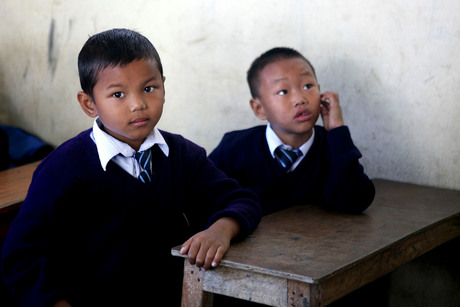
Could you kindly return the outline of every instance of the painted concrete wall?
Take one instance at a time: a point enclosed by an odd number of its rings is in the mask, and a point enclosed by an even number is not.
[[[460,95],[460,21],[460,2],[453,0],[384,1],[296,0],[276,1],[270,0],[222,1],[194,0],[158,0],[152,1],[90,0],[1,0],[0,5],[0,123],[20,126],[57,145],[91,125],[91,120],[79,109],[75,94],[80,90],[77,72],[77,55],[88,36],[113,27],[124,27],[138,30],[150,39],[157,48],[162,58],[166,77],[166,107],[159,128],[182,134],[210,151],[216,146],[224,132],[264,123],[254,117],[249,107],[249,91],[245,81],[245,74],[252,60],[261,53],[274,46],[288,46],[296,48],[311,60],[317,71],[322,90],[333,90],[339,93],[346,123],[350,128],[355,142],[364,155],[362,161],[369,176],[450,188],[460,189],[460,107],[457,100]]]

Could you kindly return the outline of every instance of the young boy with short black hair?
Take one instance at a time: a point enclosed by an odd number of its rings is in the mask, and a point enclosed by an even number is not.
[[[254,113],[259,119],[268,121],[268,125],[226,133],[218,146],[210,155],[211,160],[230,177],[237,179],[243,187],[250,188],[259,195],[264,215],[295,205],[314,204],[322,205],[335,210],[351,213],[361,213],[372,203],[375,193],[374,185],[366,175],[359,161],[361,154],[352,141],[348,127],[344,125],[338,94],[333,92],[321,93],[314,68],[306,58],[294,49],[281,47],[272,49],[264,53],[253,62],[248,72],[247,77],[252,97],[250,104]],[[320,115],[323,121],[323,127],[315,125]]]
[[[256,196],[248,190],[242,189],[234,179],[230,179],[207,159],[204,149],[178,135],[158,130],[156,126],[162,114],[165,94],[163,70],[159,56],[153,45],[143,36],[136,32],[124,29],[114,29],[91,36],[80,52],[78,62],[82,91],[78,93],[78,100],[84,112],[95,119],[93,128],[85,131],[61,145],[40,164],[35,172],[26,200],[8,234],[2,253],[3,278],[17,299],[25,306],[179,306],[181,296],[182,268],[180,259],[172,258],[170,248],[183,243],[181,253],[188,254],[190,262],[206,269],[217,266],[234,238],[242,238],[250,233],[260,221],[261,210]]]

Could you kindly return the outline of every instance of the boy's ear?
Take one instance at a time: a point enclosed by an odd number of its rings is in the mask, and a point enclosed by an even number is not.
[[[250,105],[256,117],[257,117],[262,120],[266,120],[267,118],[262,104],[259,98],[254,98],[250,99]]]
[[[82,109],[87,115],[94,118],[94,117],[98,116],[97,111],[95,107],[95,105],[91,97],[86,93],[82,91],[78,92],[77,98]]]

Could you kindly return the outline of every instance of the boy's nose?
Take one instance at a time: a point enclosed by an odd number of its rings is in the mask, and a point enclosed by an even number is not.
[[[297,106],[302,105],[307,103],[307,101],[306,97],[304,97],[300,91],[296,91],[295,93],[294,91],[293,99],[294,105]]]
[[[296,102],[295,105],[296,107],[299,106],[306,104],[306,101],[304,100],[300,100]]]
[[[140,110],[142,110],[146,107],[146,103],[145,102],[142,98],[143,97],[136,96],[132,98],[130,104],[130,108],[132,112]]]

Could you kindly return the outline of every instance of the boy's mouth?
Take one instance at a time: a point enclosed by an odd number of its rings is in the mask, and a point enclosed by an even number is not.
[[[311,117],[311,112],[308,111],[308,110],[305,110],[297,112],[295,116],[295,120],[300,121],[305,121],[310,119]]]
[[[143,126],[144,125],[148,122],[148,118],[144,117],[139,117],[141,118],[137,118],[131,121],[131,124],[137,127]]]

